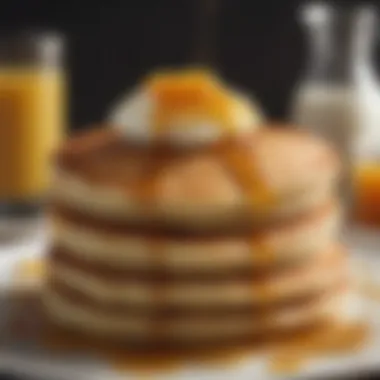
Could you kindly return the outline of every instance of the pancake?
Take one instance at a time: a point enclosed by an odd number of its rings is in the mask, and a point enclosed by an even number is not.
[[[54,182],[53,196],[55,203],[108,220],[117,220],[168,225],[176,225],[193,230],[246,227],[288,217],[325,203],[332,197],[339,170],[339,165],[336,155],[324,142],[303,133],[282,128],[263,128],[253,134],[241,138],[229,139],[207,148],[185,149],[180,150],[172,147],[131,145],[111,130],[89,132],[68,143],[58,155],[58,173]]]
[[[336,284],[349,277],[348,261],[344,251],[339,247],[333,246],[301,265],[288,268],[280,272],[269,273],[265,276],[238,278],[221,276],[210,279],[206,277],[180,278],[154,278],[139,277],[135,275],[129,277],[121,271],[107,271],[101,266],[92,266],[85,262],[80,262],[67,255],[51,255],[49,263],[49,276],[55,281],[75,290],[89,298],[105,303],[146,305],[148,306],[157,304],[166,305],[197,307],[206,305],[213,306],[221,306],[250,305],[254,303],[267,303],[320,291]]]
[[[51,197],[52,243],[48,257],[47,274],[43,297],[49,319],[53,324],[93,338],[130,343],[132,347],[157,345],[161,347],[187,345],[203,347],[206,342],[222,342],[224,347],[239,341],[266,340],[319,325],[343,322],[358,315],[347,254],[336,238],[342,217],[336,192],[341,167],[337,154],[328,143],[289,125],[264,125],[248,98],[203,71],[160,72],[153,81],[149,79],[118,103],[106,126],[97,126],[69,140],[58,153]]]
[[[321,207],[295,219],[263,231],[233,234],[227,230],[216,234],[197,235],[151,229],[144,229],[101,221],[61,209],[56,210],[53,215],[53,237],[55,246],[74,258],[91,263],[118,268],[128,268],[132,270],[143,270],[152,272],[159,267],[170,273],[178,273],[183,276],[188,272],[206,273],[223,272],[233,272],[237,270],[251,270],[257,267],[261,268],[301,260],[324,251],[334,240],[340,225],[340,207],[335,203],[329,202]]]
[[[238,305],[210,305],[206,304],[200,305],[187,305],[183,304],[177,305],[171,305],[159,303],[140,305],[142,304],[109,301],[86,296],[86,294],[63,283],[56,279],[49,279],[49,289],[60,296],[76,304],[81,304],[100,311],[120,316],[126,315],[141,316],[149,315],[155,318],[167,318],[171,319],[178,318],[216,317],[217,316],[225,317],[232,316],[234,317],[252,315],[250,316],[261,316],[271,313],[313,303],[317,300],[327,296],[331,293],[348,286],[350,279],[346,276],[338,276],[335,284],[323,289],[317,289],[313,292],[281,298],[270,302],[265,302],[250,303]]]
[[[202,341],[212,339],[233,339],[269,333],[275,331],[287,330],[309,325],[318,321],[343,322],[357,318],[357,299],[350,289],[345,288],[321,298],[314,302],[271,314],[255,318],[251,315],[224,318],[220,316],[212,317],[190,318],[155,321],[148,317],[128,315],[118,316],[113,313],[108,313],[82,304],[78,304],[63,297],[51,289],[45,294],[44,301],[48,312],[53,318],[56,323],[89,333],[93,336],[101,336],[123,340],[136,339],[143,339],[149,341],[162,340],[166,342],[173,341],[181,342]]]

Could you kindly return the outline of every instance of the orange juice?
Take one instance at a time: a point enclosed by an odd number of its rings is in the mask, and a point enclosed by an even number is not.
[[[0,201],[27,201],[41,198],[46,192],[49,184],[51,157],[53,151],[61,139],[64,128],[64,79],[61,71],[57,69],[27,68],[11,68],[9,69],[0,69]]]
[[[355,171],[355,182],[356,198],[355,213],[357,221],[367,224],[372,225],[380,226],[380,162],[371,162],[358,165]]]

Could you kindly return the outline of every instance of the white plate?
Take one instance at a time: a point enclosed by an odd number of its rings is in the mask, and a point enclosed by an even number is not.
[[[117,372],[105,362],[88,357],[68,357],[49,352],[40,347],[26,341],[18,341],[12,342],[1,340],[6,334],[7,312],[8,304],[5,299],[2,303],[0,298],[0,370],[11,371],[16,374],[32,376],[41,379],[48,379],[67,380],[71,379],[96,380],[136,379],[136,373]],[[361,351],[353,354],[328,358],[324,357],[308,360],[298,373],[289,377],[293,378],[338,376],[345,376],[361,370],[369,370],[380,369],[380,302],[368,300],[363,302],[364,312],[367,317],[372,330],[371,338]],[[148,378],[171,380],[225,380],[229,379],[240,380],[250,379],[261,380],[270,380],[284,377],[272,373],[269,365],[271,358],[270,354],[243,358],[240,362],[223,366],[219,364],[212,367],[193,367],[189,365],[177,370],[155,375]],[[380,280],[380,231],[356,230],[347,232],[345,239],[348,244],[356,266],[365,267],[365,276]],[[0,253],[0,284],[1,294],[7,295],[15,267],[21,258],[37,256],[42,251],[45,244],[42,234],[32,242],[17,249],[13,247],[11,251]]]

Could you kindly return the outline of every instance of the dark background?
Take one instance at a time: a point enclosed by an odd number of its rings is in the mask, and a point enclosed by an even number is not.
[[[182,65],[212,59],[213,65],[231,82],[256,94],[268,114],[274,118],[285,117],[294,84],[301,74],[306,60],[304,32],[297,21],[297,8],[303,1],[275,0],[258,1],[250,0],[210,0],[218,8],[215,24],[211,17],[207,18],[209,0],[167,0],[73,1],[8,1],[3,2],[0,9],[0,33],[34,27],[45,28],[61,31],[67,36],[69,56],[67,62],[70,75],[70,119],[72,128],[99,121],[105,114],[115,97],[136,83],[144,74],[157,67]],[[352,5],[351,1],[340,1],[339,4]]]
[[[283,118],[286,114],[294,84],[301,75],[306,61],[306,43],[302,29],[296,18],[297,8],[304,1],[278,0],[213,0],[219,5],[216,23],[206,17],[208,0],[119,0],[67,1],[3,0],[0,9],[0,34],[32,28],[46,28],[63,32],[67,37],[69,52],[67,63],[70,81],[70,110],[71,128],[78,128],[100,120],[104,116],[115,97],[136,83],[144,74],[157,67],[182,65],[210,59],[214,66],[230,81],[256,94],[268,114],[274,118]],[[352,374],[352,378],[380,378],[376,375]],[[341,0],[338,5],[351,6],[354,2]],[[14,378],[0,373],[0,379],[9,380]],[[380,68],[380,59],[377,53],[376,63]],[[203,52],[207,47],[211,48],[208,55]]]

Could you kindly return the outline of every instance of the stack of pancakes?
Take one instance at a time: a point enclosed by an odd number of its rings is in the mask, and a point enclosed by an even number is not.
[[[336,194],[339,165],[336,155],[325,143],[302,133],[284,128],[262,128],[251,135],[229,139],[209,146],[186,149],[156,145],[147,146],[130,143],[110,128],[98,128],[74,138],[63,147],[58,158],[58,172],[53,193],[53,244],[49,257],[49,276],[44,299],[49,316],[58,325],[89,335],[133,344],[174,346],[264,340],[327,323],[339,322],[351,317],[353,299],[346,253],[337,240],[341,214]]]

